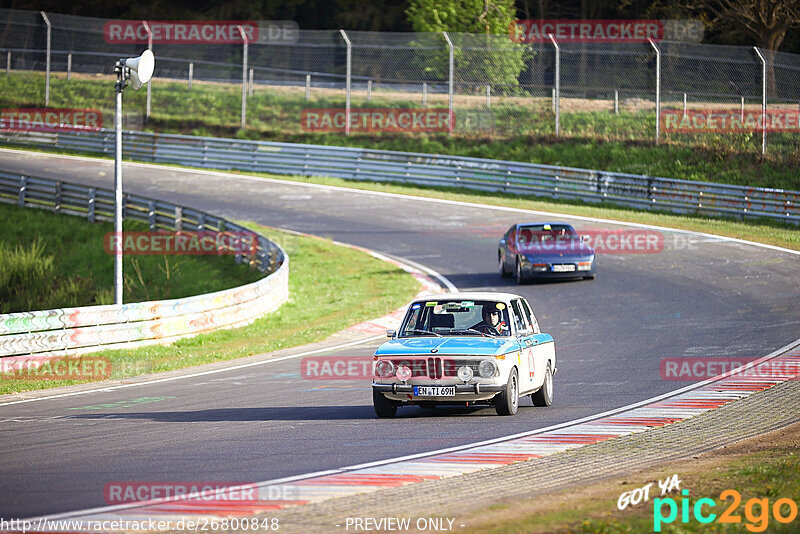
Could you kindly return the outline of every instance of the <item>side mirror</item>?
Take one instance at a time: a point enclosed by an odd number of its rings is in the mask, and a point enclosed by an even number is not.
[[[389,338],[394,338],[396,334],[396,331],[391,329],[387,329],[386,332],[386,336]]]

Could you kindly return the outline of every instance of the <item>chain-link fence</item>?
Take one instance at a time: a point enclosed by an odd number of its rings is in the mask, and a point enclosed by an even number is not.
[[[268,22],[256,20],[246,46],[236,23],[226,28],[220,23],[194,41],[177,38],[155,22],[121,21],[0,9],[0,56],[9,75],[19,71],[46,71],[48,63],[46,40],[49,20],[51,35],[49,62],[52,78],[43,94],[49,95],[49,85],[63,85],[76,77],[112,76],[115,60],[139,55],[148,45],[147,28],[152,30],[156,68],[152,85],[154,110],[181,109],[174,89],[229,91],[229,97],[198,104],[204,114],[216,114],[220,122],[235,123],[242,97],[242,122],[248,98],[268,98],[258,112],[247,116],[247,126],[279,132],[324,131],[387,131],[380,126],[397,119],[375,109],[446,110],[451,118],[446,130],[456,136],[560,136],[611,140],[706,141],[710,139],[751,150],[762,150],[762,136],[768,137],[775,150],[797,151],[798,128],[778,128],[774,133],[759,122],[763,110],[800,110],[800,56],[751,48],[670,41],[630,43],[519,43],[504,35],[437,33],[391,33],[286,29],[277,32]],[[695,114],[714,110],[755,116],[759,129],[693,128]],[[307,121],[309,110],[331,110],[328,129]],[[379,124],[366,127],[368,118],[378,116]],[[188,36],[198,22],[186,21]]]

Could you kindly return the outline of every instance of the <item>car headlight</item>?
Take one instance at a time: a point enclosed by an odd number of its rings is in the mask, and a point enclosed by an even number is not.
[[[464,382],[470,381],[473,377],[473,372],[470,366],[462,366],[457,370],[457,375],[460,380]]]
[[[580,271],[586,271],[591,270],[593,261],[587,261],[585,262],[579,262],[577,265],[577,270]]]
[[[408,366],[402,365],[398,367],[396,374],[397,378],[405,383],[412,375],[412,371]]]
[[[479,363],[478,369],[479,375],[483,378],[489,378],[495,375],[496,371],[496,366],[494,362],[490,360],[484,360]]]
[[[390,378],[394,373],[394,365],[391,361],[387,360],[380,360],[376,365],[376,374],[381,378]]]

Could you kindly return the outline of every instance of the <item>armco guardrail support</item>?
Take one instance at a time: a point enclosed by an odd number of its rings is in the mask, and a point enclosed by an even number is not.
[[[146,112],[145,114],[146,120],[149,120],[151,113],[151,82],[149,79],[147,83],[146,106]],[[148,36],[148,50],[152,51],[153,35],[148,23],[143,20],[142,24]]]
[[[555,138],[558,139],[560,132],[560,49],[552,34],[547,34],[555,49],[555,68],[554,91],[554,102],[555,124],[554,128],[555,132]]]
[[[448,86],[448,91],[449,101],[448,105],[451,129],[452,130],[453,119],[454,115],[454,49],[453,44],[446,31],[442,31],[443,35],[449,48]]]
[[[350,111],[351,107],[351,71],[352,49],[351,43],[346,33],[342,28],[340,32],[346,44],[346,103],[345,107],[346,115],[345,131],[346,135],[350,135],[350,129],[351,115]]]
[[[762,156],[765,155],[766,147],[766,123],[767,101],[767,63],[765,58],[758,47],[753,47],[762,65],[762,118],[761,122],[762,130],[762,147],[761,152]]]
[[[655,109],[656,128],[655,135],[655,140],[656,144],[659,144],[660,136],[660,119],[661,97],[660,93],[661,71],[661,55],[660,50],[656,43],[650,38],[648,41],[656,53],[656,68]]]
[[[51,55],[51,24],[47,16],[44,11],[39,11],[47,27],[46,36],[46,76],[45,107],[49,107],[50,87],[50,77]]]
[[[248,55],[248,47],[249,41],[243,28],[240,24],[238,28],[243,41],[243,52],[242,75],[242,88],[241,111],[241,122],[240,126],[243,130],[246,125],[247,85]]]

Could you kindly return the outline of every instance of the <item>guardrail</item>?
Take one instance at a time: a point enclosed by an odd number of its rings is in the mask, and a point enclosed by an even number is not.
[[[247,253],[235,253],[236,262],[247,262],[269,275],[255,282],[223,291],[178,299],[133,303],[122,305],[105,305],[5,314],[0,314],[0,357],[23,356],[14,360],[81,353],[108,348],[125,348],[155,343],[167,343],[180,338],[218,329],[242,325],[276,309],[288,298],[288,257],[280,247],[263,236],[222,218],[197,210],[143,197],[127,194],[124,198],[124,217],[147,222],[151,230],[204,231],[237,236],[246,233],[253,238],[253,245]],[[114,191],[40,178],[23,176],[0,172],[0,201],[20,206],[49,209],[55,212],[86,217],[88,221],[114,221]]]
[[[125,132],[123,155],[132,160],[216,169],[266,172],[278,174],[329,176],[355,180],[387,181],[425,185],[456,187],[595,202],[604,201],[631,207],[711,216],[722,215],[746,218],[769,218],[800,223],[800,191],[717,184],[594,170],[477,158],[354,148],[227,139],[138,132]],[[25,132],[2,132],[0,142],[11,145],[44,147],[95,154],[114,154],[114,131],[103,130],[98,132],[61,133]]]

